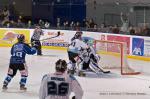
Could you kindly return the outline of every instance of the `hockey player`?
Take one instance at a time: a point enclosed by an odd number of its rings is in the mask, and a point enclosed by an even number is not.
[[[80,85],[76,79],[71,75],[69,75],[66,73],[65,72],[67,68],[67,64],[65,60],[59,59],[55,64],[55,66],[56,72],[51,74],[48,74],[44,75],[42,80],[39,92],[39,99],[69,99],[69,96],[72,91],[73,93],[74,91],[75,95],[72,99],[82,99],[83,93],[83,91]]]
[[[27,88],[25,87],[28,75],[28,72],[26,64],[25,59],[26,54],[34,54],[36,53],[36,49],[33,47],[32,49],[28,44],[24,43],[25,41],[25,36],[23,34],[19,34],[21,35],[18,35],[17,40],[18,38],[18,42],[12,46],[11,51],[11,55],[10,62],[9,66],[8,73],[3,83],[3,89],[6,90],[8,85],[13,77],[16,75],[17,71],[18,70],[19,70],[21,75],[20,84],[20,90],[26,90]]]
[[[80,31],[77,31],[73,38],[71,39],[71,43],[69,44],[68,51],[69,60],[68,69],[68,73],[73,74],[74,74],[76,68],[76,64],[78,57],[79,59],[78,55],[79,57],[79,52],[84,49],[87,49],[88,48],[87,44],[85,44],[82,40],[82,34],[84,34]]]
[[[84,42],[89,45],[89,48],[84,50],[80,52],[80,60],[79,61],[81,62],[77,62],[80,64],[78,64],[79,70],[79,74],[77,75],[82,76],[84,75],[82,74],[86,75],[81,71],[84,70],[90,69],[94,72],[97,73],[97,74],[101,72],[104,73],[110,73],[110,71],[107,71],[103,70],[103,68],[99,66],[100,56],[97,54],[96,53],[95,49],[89,44],[88,44],[88,40],[85,40]]]

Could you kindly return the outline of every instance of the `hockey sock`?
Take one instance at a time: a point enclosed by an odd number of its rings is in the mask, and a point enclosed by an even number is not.
[[[20,85],[26,86],[25,85],[27,80],[27,76],[21,76]]]

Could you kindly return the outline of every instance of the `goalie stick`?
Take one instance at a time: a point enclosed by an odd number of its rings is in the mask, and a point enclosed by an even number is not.
[[[105,74],[106,73],[110,73],[110,71],[106,71],[101,67],[95,64],[98,64],[94,62],[94,61],[90,59],[90,61],[92,61],[92,64],[96,66],[94,67],[90,67],[92,71],[96,73],[100,73],[101,72]],[[95,70],[92,70],[93,69]],[[98,70],[97,71],[97,69],[98,69]]]
[[[99,70],[104,73],[110,73],[110,71],[103,70],[103,69],[98,66]]]

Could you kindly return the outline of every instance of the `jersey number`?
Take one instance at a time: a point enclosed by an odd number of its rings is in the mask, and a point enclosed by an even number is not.
[[[13,54],[13,56],[22,57],[22,52],[17,52]]]
[[[69,84],[64,82],[63,82],[59,84],[57,84],[53,81],[47,83],[48,91],[48,95],[55,95],[64,96],[68,94],[69,86]]]
[[[71,44],[74,48],[76,43],[76,42],[72,42]]]

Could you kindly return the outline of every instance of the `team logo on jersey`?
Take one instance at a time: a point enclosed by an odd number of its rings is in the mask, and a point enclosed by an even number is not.
[[[17,34],[12,31],[7,31],[4,35],[3,39],[1,39],[10,43],[13,43],[16,39],[18,34]]]

